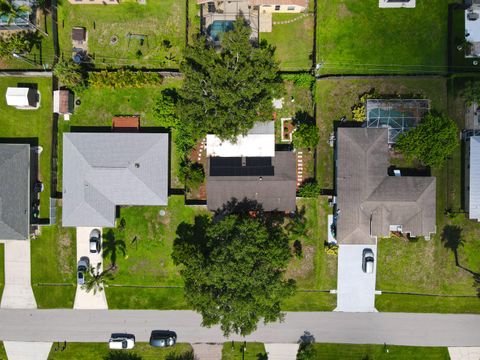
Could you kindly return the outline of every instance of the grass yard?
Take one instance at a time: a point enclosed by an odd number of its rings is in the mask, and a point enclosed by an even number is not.
[[[61,227],[60,222],[56,225],[42,228],[42,234],[36,239],[31,241],[31,266],[32,286],[37,303],[39,308],[72,308],[74,300],[76,288],[76,252],[75,229]],[[57,221],[61,221],[61,208],[57,206]],[[47,284],[61,284],[59,285],[49,285]]]
[[[316,359],[329,360],[344,359],[342,360],[382,359],[409,360],[417,359],[418,360],[446,360],[450,359],[447,347],[418,347],[385,345],[358,345],[336,344],[319,343],[314,345]]]
[[[4,359],[6,360],[7,358],[6,352],[4,346],[3,342],[0,342],[0,359]]]
[[[353,1],[332,0],[318,2],[317,41],[317,61],[323,64],[321,74],[358,73],[366,74],[379,73],[443,73],[447,72],[448,30],[448,3],[455,1],[431,0],[427,2],[417,2],[415,9],[379,9],[377,0]]]
[[[0,300],[2,296],[5,283],[5,279],[4,268],[5,270],[4,263],[5,256],[4,253],[4,244],[0,244]]]
[[[317,82],[316,94],[317,100],[317,124],[320,130],[320,141],[317,150],[317,178],[320,185],[324,188],[333,188],[333,148],[328,145],[330,134],[334,128],[334,122],[340,120],[344,115],[348,120],[352,120],[352,106],[358,103],[361,95],[373,89],[382,94],[402,95],[423,96],[431,100],[431,108],[441,112],[447,112],[447,90],[445,78],[426,78],[418,77],[416,78],[385,78],[363,79],[323,79]]]
[[[312,68],[313,60],[312,60],[314,36],[314,21],[313,14],[273,14],[273,28],[271,33],[260,33],[260,40],[265,40],[276,47],[276,58],[280,63],[280,69],[286,71],[308,70]],[[292,22],[284,24],[278,22],[291,21]]]
[[[189,222],[193,223],[195,215],[208,212],[202,208],[185,207],[183,196],[175,195],[170,197],[168,207],[127,207],[121,208],[120,219],[125,219],[125,230],[115,230],[116,238],[122,240],[126,243],[126,257],[120,256],[117,261],[118,268],[115,273],[115,279],[111,284],[120,285],[147,287],[142,289],[127,287],[110,287],[106,290],[110,308],[117,308],[182,309],[186,307],[183,298],[183,282],[176,267],[173,263],[171,257],[177,226],[182,222]],[[163,218],[158,214],[162,208],[167,212]],[[164,286],[167,288],[148,288],[148,286]]]
[[[49,35],[45,36],[40,33],[41,38],[41,42],[39,46],[35,46],[29,54],[24,56],[24,60],[17,59],[12,56],[12,57],[0,60],[0,68],[5,69],[38,69],[46,68],[50,69],[52,66],[55,54],[54,50],[52,30],[52,20],[50,14],[47,14],[46,18],[40,11],[36,24],[37,27]],[[46,22],[46,28],[45,25],[45,20]]]
[[[287,270],[287,277],[295,279],[297,283],[298,291],[293,297],[285,301],[282,308],[287,311],[329,311],[335,308],[336,300],[336,296],[323,292],[315,292],[315,290],[330,290],[336,288],[336,280],[337,260],[336,256],[326,254],[324,250],[324,243],[327,237],[327,216],[326,214],[328,206],[322,198],[318,200],[314,199],[302,199],[297,202],[298,210],[305,209],[305,213],[307,233],[305,237],[299,237],[302,242],[302,251],[303,255],[301,259],[295,257],[291,262]],[[296,239],[291,238],[292,243]]]
[[[104,360],[125,359],[162,360],[187,359],[192,358],[187,355],[193,351],[190,344],[178,343],[173,347],[169,349],[153,348],[147,343],[138,343],[137,341],[133,350],[108,350],[108,343],[68,343],[66,350],[56,352],[53,345],[48,358],[50,360],[95,360],[106,359]]]
[[[267,357],[266,351],[263,343],[251,342],[247,342],[245,351],[243,354],[243,350],[244,342],[227,342],[223,344],[222,355],[222,360],[253,360],[266,359]]]
[[[145,5],[141,5],[136,2],[122,2],[117,5],[108,6],[94,5],[73,5],[64,0],[59,8],[59,37],[61,54],[66,58],[71,57],[72,44],[71,39],[71,33],[72,27],[86,27],[88,34],[88,53],[94,57],[94,63],[96,67],[113,67],[130,66],[154,68],[178,68],[179,61],[186,42],[186,11],[185,2],[174,0],[149,0]]]
[[[39,170],[38,179],[44,183],[44,190],[41,194],[40,199],[40,218],[49,218],[49,200],[51,192],[50,188],[51,176],[50,172],[52,128],[52,78],[5,77],[1,77],[0,80],[0,118],[1,129],[0,134],[0,142],[9,143],[28,143],[34,146],[40,145],[44,148],[39,159]],[[37,85],[41,96],[40,108],[37,110],[19,110],[6,104],[5,94],[8,87],[15,87],[20,84]]]

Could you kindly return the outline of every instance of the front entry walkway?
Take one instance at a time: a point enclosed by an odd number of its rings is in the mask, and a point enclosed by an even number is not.
[[[52,344],[51,342],[18,342],[4,341],[4,345],[8,360],[47,360],[49,355]]]
[[[264,345],[269,360],[296,360],[299,347],[299,344],[293,344],[271,343],[267,343]]]
[[[5,267],[5,284],[0,307],[14,309],[35,309],[37,306],[31,285],[31,269],[30,240],[8,240],[4,241]]]
[[[338,255],[338,269],[337,292],[337,307],[334,311],[351,312],[375,312],[375,291],[376,277],[377,249],[376,245],[340,245]],[[373,273],[369,274],[364,273],[362,267],[363,250],[367,248],[371,249],[374,254],[374,269]]]
[[[81,257],[88,257],[91,266],[96,268],[97,264],[101,264],[99,271],[103,271],[103,261],[101,253],[90,253],[89,247],[90,233],[95,228],[89,227],[80,227],[76,229],[77,259],[77,263]],[[105,291],[100,291],[95,294],[92,291],[89,293],[82,289],[81,286],[77,286],[74,304],[74,309],[108,309],[107,299],[106,301]],[[102,233],[102,229],[98,230]]]

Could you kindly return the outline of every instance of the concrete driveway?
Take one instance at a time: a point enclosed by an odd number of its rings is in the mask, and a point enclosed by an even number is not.
[[[377,250],[376,245],[339,245],[338,262],[337,299],[337,307],[334,311],[351,312],[372,312],[376,311],[374,306],[375,300],[376,267],[377,261]],[[370,274],[363,273],[362,266],[363,249],[370,248],[373,252],[375,256],[374,267],[374,272]]]
[[[30,245],[30,240],[7,240],[3,242],[4,248],[5,259],[4,263],[5,269],[5,285],[1,302],[1,308],[22,309],[35,309],[37,306],[31,285],[31,268]]]
[[[78,227],[76,230],[77,258],[77,262],[84,256],[88,257],[92,266],[96,267],[99,262],[101,264],[100,271],[103,271],[103,259],[101,253],[90,253],[89,244],[91,230],[96,229],[92,227]],[[74,304],[74,309],[108,309],[107,300],[106,301],[105,291],[98,292],[94,295],[92,290],[89,294],[79,286],[77,286]],[[100,227],[99,229],[102,235],[102,230]]]

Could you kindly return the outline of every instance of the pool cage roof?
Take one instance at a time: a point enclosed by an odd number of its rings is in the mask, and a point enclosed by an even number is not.
[[[400,134],[412,128],[416,127],[421,120],[430,110],[430,100],[422,99],[368,99],[366,104],[367,124],[367,128],[389,128],[389,133],[388,140],[389,144],[394,144]]]

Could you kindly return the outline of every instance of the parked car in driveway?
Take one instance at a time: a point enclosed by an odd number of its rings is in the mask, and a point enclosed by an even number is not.
[[[150,345],[154,347],[170,347],[174,345],[175,345],[177,339],[177,335],[175,332],[168,330],[155,330],[151,332],[150,341]]]
[[[85,280],[85,272],[88,271],[89,263],[89,258],[87,257],[81,257],[77,265],[77,284],[79,285],[83,285]]]
[[[89,245],[90,253],[99,253],[101,248],[101,234],[100,230],[96,229],[93,229],[90,234],[90,240]]]
[[[374,255],[373,251],[369,248],[367,248],[363,250],[362,263],[362,268],[363,272],[369,274],[373,273],[374,269]]]
[[[109,349],[115,349],[119,350],[126,349],[133,349],[135,345],[135,336],[132,334],[128,334],[116,333],[111,335],[111,337],[109,341]]]

